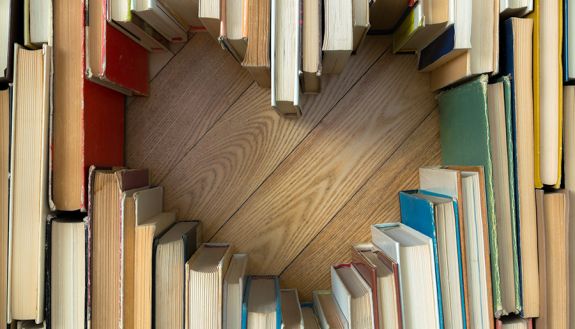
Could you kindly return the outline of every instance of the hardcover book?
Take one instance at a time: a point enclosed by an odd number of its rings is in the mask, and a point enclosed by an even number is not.
[[[23,36],[24,16],[23,12],[24,6],[24,1],[20,0],[5,0],[0,3],[0,83],[0,87],[5,88],[9,83],[13,81],[14,49],[14,44],[23,44]]]
[[[282,329],[282,311],[279,278],[275,276],[248,276],[243,298],[242,313],[242,329],[270,329],[268,328]]]

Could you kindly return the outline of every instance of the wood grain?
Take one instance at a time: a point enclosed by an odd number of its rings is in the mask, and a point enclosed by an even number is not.
[[[149,168],[152,175],[152,182],[171,170],[181,159],[252,83],[251,78],[229,54],[221,49],[217,42],[206,33],[198,33],[188,43],[153,80],[150,88],[151,92],[149,97],[139,97],[132,100],[126,110],[126,159],[128,167],[139,168]]]
[[[440,164],[440,153],[438,119],[438,112],[434,111],[417,129],[377,171],[369,180],[306,247],[284,271],[281,276],[282,286],[289,287],[297,287],[301,300],[311,300],[311,294],[313,290],[330,288],[330,278],[329,265],[351,261],[351,246],[356,243],[367,242],[371,240],[370,228],[371,224],[398,221],[400,217],[398,197],[398,191],[418,188],[418,170],[421,166]]]
[[[416,56],[397,56],[385,54],[274,172],[216,234],[211,240],[231,242],[238,250],[250,253],[252,273],[279,274],[296,257],[358,190],[397,149],[435,107],[434,95],[429,91],[428,77],[416,71]]]
[[[204,226],[204,234],[208,239],[218,230],[225,221],[237,211],[245,201],[278,166],[301,142],[320,121],[344,96],[369,69],[390,45],[390,38],[371,37],[366,40],[357,56],[352,57],[346,70],[340,76],[328,76],[323,79],[323,89],[321,95],[303,96],[304,116],[298,120],[287,120],[280,117],[270,109],[270,92],[253,84],[178,165],[173,168],[159,183],[166,188],[165,203],[167,209],[174,210],[179,213],[180,218],[201,219]]]

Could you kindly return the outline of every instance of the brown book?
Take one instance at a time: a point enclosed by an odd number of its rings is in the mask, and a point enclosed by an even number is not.
[[[248,2],[246,13],[247,17],[248,44],[242,66],[248,70],[254,79],[261,87],[270,88],[271,84],[270,57],[270,42],[271,12],[269,0],[247,0]]]
[[[352,263],[366,282],[371,287],[373,300],[374,310],[375,329],[398,329],[402,328],[402,322],[398,264],[391,259],[371,243],[366,243],[353,246]]]
[[[220,15],[221,21],[218,39],[224,49],[228,50],[233,57],[240,63],[243,61],[248,43],[248,39],[246,16],[248,4],[248,0],[221,0],[220,4],[221,8],[221,13]]]
[[[8,216],[9,164],[10,131],[9,127],[10,123],[10,93],[9,89],[0,90],[0,246],[8,246],[8,238],[9,220]],[[8,278],[8,252],[7,248],[0,248],[0,296],[7,296]],[[7,302],[6,298],[0,298],[0,323],[7,323]]]
[[[88,314],[91,314],[91,327],[96,328],[117,328],[123,324],[122,268],[121,264],[123,236],[122,231],[122,200],[124,192],[142,189],[148,186],[148,170],[112,169],[97,169],[93,165],[90,169],[89,182],[89,199],[88,219],[91,230],[92,241],[90,254],[88,284],[90,288],[88,299],[92,302],[88,307]]]
[[[539,263],[539,275],[540,305],[539,316],[535,321],[536,329],[569,329],[569,290],[570,284],[568,263],[569,265],[569,204],[568,195],[565,191],[547,192],[536,190],[537,220]]]
[[[48,192],[49,114],[51,48],[46,45],[40,50],[27,50],[17,45],[15,45],[15,67],[12,109],[11,169],[9,207],[10,234],[9,239],[9,316],[9,320],[28,320],[43,321],[44,295],[45,225],[49,209],[47,197]]]

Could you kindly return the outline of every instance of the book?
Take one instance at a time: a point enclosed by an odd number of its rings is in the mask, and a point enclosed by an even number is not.
[[[271,328],[282,329],[282,311],[279,282],[278,276],[248,276],[244,293],[242,308],[242,329],[266,329]]]
[[[463,216],[461,221],[465,227],[463,238],[465,242],[465,251],[468,281],[468,297],[466,301],[470,315],[468,323],[469,327],[493,329],[494,307],[494,299],[501,305],[501,295],[499,291],[492,288],[489,240],[485,194],[485,183],[483,167],[477,166],[448,166],[447,169],[459,171],[461,179],[461,194],[463,202],[457,203],[462,205]]]
[[[525,319],[526,318],[509,318],[511,319],[501,320],[496,319],[496,329],[532,329],[533,327],[533,320],[529,318]]]
[[[23,43],[23,21],[24,17],[23,12],[23,1],[19,0],[9,0],[0,2],[0,83],[0,87],[6,88],[8,84],[13,81],[14,45]]]
[[[533,99],[534,121],[535,163],[535,186],[540,189],[544,185],[550,185],[558,188],[561,182],[562,144],[562,83],[563,79],[562,60],[562,34],[563,24],[562,1],[544,1],[534,0],[534,10],[528,17],[533,18]],[[532,313],[528,308],[528,314],[536,316],[536,312]]]
[[[223,315],[222,308],[223,302],[222,297],[224,276],[228,268],[231,256],[230,245],[222,243],[206,243],[201,245],[188,261],[186,267],[187,282],[186,286],[189,296],[187,300],[187,311],[188,320],[187,328],[212,328],[216,329],[222,327],[222,321]]]
[[[334,298],[351,328],[373,328],[374,318],[374,313],[372,293],[371,289],[361,276],[355,267],[349,264],[342,264],[331,267],[331,284]]]
[[[88,219],[91,230],[91,255],[88,280],[90,289],[87,299],[92,302],[87,312],[91,318],[90,322],[92,327],[97,328],[103,327],[108,328],[115,328],[123,325],[123,304],[124,306],[122,255],[123,251],[122,208],[123,192],[146,188],[149,183],[147,170],[125,169],[100,169],[93,166],[90,169],[89,186],[90,206],[88,210]]]
[[[371,227],[372,243],[392,259],[399,267],[399,282],[401,294],[403,328],[442,328],[439,315],[439,301],[436,288],[439,284],[435,269],[434,260],[435,259],[433,245],[431,238],[401,223],[390,223],[386,224],[376,224]]]
[[[10,152],[10,102],[11,92],[9,88],[0,90],[0,245],[4,246],[8,246],[9,242],[9,214],[8,210],[9,198],[9,173],[10,160],[9,156]],[[0,252],[0,296],[7,296],[8,290],[8,248],[4,247]],[[0,323],[7,323],[7,298],[0,298]]]
[[[401,296],[399,286],[399,273],[398,264],[370,243],[366,244],[362,244],[354,245],[352,251],[352,263],[365,281],[370,287],[372,291],[373,302],[374,324],[374,329],[389,328],[399,329],[402,326],[401,321]]]
[[[247,0],[221,0],[221,22],[218,39],[223,48],[229,51],[232,56],[240,63],[243,61],[246,51],[248,43],[247,18],[247,9],[248,4]]]
[[[527,307],[527,314],[533,314],[534,310],[538,309],[537,303],[528,299],[537,299],[538,291],[534,288],[538,279],[533,276],[537,274],[536,243],[536,217],[534,187],[535,189],[534,170],[535,155],[534,148],[534,125],[532,77],[532,70],[533,64],[529,55],[532,51],[532,38],[533,20],[527,19],[511,18],[504,22],[505,33],[502,33],[502,59],[501,63],[502,73],[511,75],[511,90],[512,114],[514,150],[516,205],[518,235],[517,241],[520,252],[521,276],[523,293],[522,300],[523,308]]]
[[[323,2],[319,0],[303,0],[303,6],[302,49],[302,69],[301,88],[303,93],[319,93],[321,89],[322,57],[322,40],[323,18]]]
[[[248,42],[244,59],[242,65],[251,75],[253,79],[257,82],[260,87],[266,88],[270,88],[271,84],[270,61],[270,54],[271,8],[271,2],[263,0],[247,0],[247,8],[246,13]]]
[[[453,12],[455,4],[454,0],[442,0],[437,3],[431,4],[430,2],[418,1],[411,9],[409,13],[398,27],[393,34],[393,43],[392,48],[394,53],[403,52],[414,52],[425,48],[451,25],[453,24]]]
[[[52,17],[53,13],[52,8],[52,1],[40,0],[24,0],[24,46],[30,49],[34,49],[41,48],[44,43],[52,46],[52,39],[53,35],[52,26]]]
[[[79,210],[86,211],[88,207],[87,187],[88,183],[88,169],[90,165],[105,166],[122,166],[124,149],[124,95],[84,79],[85,66],[84,61],[84,11],[84,1],[53,0],[54,16],[54,52],[53,107],[57,110],[52,113],[50,169],[51,176],[49,196],[52,210],[73,211]]]
[[[87,281],[90,239],[87,217],[83,221],[77,218],[48,216],[47,225],[47,246],[49,262],[46,264],[49,289],[48,304],[46,310],[50,312],[47,314],[51,327],[64,329],[87,328],[88,324],[88,317],[86,312]]]
[[[521,310],[521,300],[519,293],[521,289],[520,284],[519,251],[517,245],[518,232],[516,221],[518,217],[516,206],[518,205],[515,194],[515,176],[513,125],[512,120],[510,76],[505,76],[497,81],[488,85],[487,93],[490,148],[493,168],[493,179],[495,203],[495,215],[497,219],[498,239],[502,287],[508,289],[503,295],[504,310],[515,312]]]
[[[324,12],[324,29],[322,51],[323,51],[322,66],[322,73],[329,74],[337,74],[342,72],[353,50],[353,8],[352,1],[346,0],[347,1],[325,0],[323,4]]]
[[[483,75],[469,82],[439,94],[438,99],[440,114],[440,139],[442,151],[442,163],[448,165],[483,166],[484,172],[488,227],[491,256],[491,276],[494,294],[494,309],[496,316],[515,311],[517,308],[507,309],[510,305],[522,305],[518,301],[519,295],[515,288],[505,285],[506,281],[502,281],[501,262],[499,255],[499,243],[496,212],[497,206],[494,191],[494,185],[493,166],[489,136],[488,104],[487,93],[487,76]],[[459,110],[463,103],[466,107],[466,111]],[[515,292],[510,294],[504,292]]]
[[[38,50],[27,50],[15,44],[14,52],[15,68],[14,73],[12,111],[10,164],[11,172],[9,191],[9,247],[8,321],[32,319],[39,323],[43,321],[44,297],[45,224],[49,208],[46,196],[48,192],[49,112],[51,58],[52,50],[47,44]]]
[[[460,228],[458,213],[457,199],[423,190],[414,190],[412,191],[404,191],[399,194],[402,223],[418,231],[432,239],[435,257],[435,268],[437,280],[437,291],[440,321],[446,326],[467,327],[467,322],[465,302],[465,287],[463,277],[464,265],[462,259]]]
[[[155,238],[159,236],[175,222],[175,213],[163,212],[163,187],[152,187],[151,188],[126,191],[122,193],[121,210],[122,243],[119,250],[121,255],[121,263],[123,274],[121,280],[121,288],[123,296],[123,322],[126,327],[147,328],[152,327],[153,302],[152,298],[153,290],[153,246]]]
[[[154,247],[154,278],[153,283],[154,299],[153,303],[154,315],[154,323],[156,328],[180,328],[184,327],[185,313],[185,264],[200,245],[201,241],[201,223],[196,221],[191,221],[187,222],[177,222],[166,232],[155,240]]]
[[[392,1],[375,1],[370,4],[369,13],[370,11],[370,33],[377,34],[391,34],[397,27],[401,23],[403,18],[409,13],[409,9],[417,3],[417,0],[394,0]]]
[[[502,17],[510,17],[512,16],[521,17],[526,15],[533,11],[533,0],[500,0],[500,12]]]
[[[163,10],[170,18],[174,20],[182,27],[184,31],[206,31],[199,18],[199,0],[184,1],[180,0],[157,0],[157,6]],[[151,0],[143,0],[147,2]]]
[[[147,95],[149,90],[148,77],[148,52],[144,48],[110,25],[107,21],[108,12],[107,5],[107,0],[92,0],[88,2],[88,22],[85,36],[86,56],[85,60],[86,66],[86,77],[94,82],[118,91],[129,96],[134,95]]]
[[[564,114],[565,118],[564,163],[565,177],[564,186],[568,194],[569,206],[569,221],[570,225],[569,230],[569,238],[570,250],[573,250],[575,239],[575,227],[570,223],[575,223],[575,172],[573,169],[575,165],[575,86],[564,86]],[[570,294],[569,313],[575,315],[575,284],[569,285]],[[569,253],[569,264],[570,282],[574,282],[571,273],[575,273],[575,253]]]
[[[222,23],[220,16],[223,7],[221,7],[221,0],[198,0],[198,17],[207,31],[217,40],[220,35],[220,31]]]
[[[370,28],[370,21],[369,8],[370,0],[352,0],[353,12],[353,53],[357,52],[358,49],[361,43],[364,39],[367,33]]]
[[[301,309],[303,320],[303,328],[308,329],[320,329],[319,323],[317,318],[314,312],[313,305],[313,303],[304,303],[301,305]]]
[[[537,224],[540,280],[539,287],[541,294],[539,316],[535,321],[535,326],[542,329],[551,328],[563,329],[570,328],[570,301],[569,296],[571,283],[569,271],[570,244],[569,239],[570,235],[569,212],[569,194],[564,190],[549,192],[541,190],[536,190],[537,208]]]
[[[33,321],[18,321],[14,323],[13,328],[18,329],[43,329],[47,328],[46,326],[46,322],[42,322],[38,324]]]
[[[248,259],[248,254],[234,254],[231,258],[228,270],[224,279],[223,295],[224,300],[223,309],[223,328],[228,329],[241,328],[242,300],[247,273]]]
[[[297,117],[301,116],[300,92],[299,75],[301,68],[301,33],[300,16],[301,12],[300,1],[278,0],[271,0],[271,105],[276,111],[282,115],[293,117]]]
[[[313,299],[313,304],[314,310],[318,317],[321,328],[340,329],[348,329],[349,325],[341,310],[335,300],[331,291],[327,290],[321,290],[319,291],[313,291],[312,295]]]
[[[486,73],[496,73],[500,70],[498,66],[499,60],[499,27],[498,0],[491,0],[487,1],[473,1],[472,10],[473,17],[479,19],[473,19],[471,25],[471,43],[472,47],[467,51],[431,71],[430,81],[431,89],[435,91],[461,82],[469,79],[475,76]]]
[[[563,5],[563,17],[564,21],[563,28],[564,41],[563,46],[563,78],[564,82],[569,83],[575,82],[575,63],[573,57],[575,54],[575,33],[568,33],[575,30],[575,3],[571,0],[564,0]]]
[[[304,329],[304,325],[302,311],[299,300],[298,294],[296,289],[281,289],[280,292],[281,299],[281,303],[282,325],[284,329]]]
[[[188,30],[181,20],[176,19],[174,13],[177,12],[181,15],[188,15],[187,11],[181,11],[179,7],[183,6],[187,7],[194,2],[189,0],[189,4],[186,4],[182,1],[174,0],[170,1],[146,0],[135,0],[131,2],[131,9],[132,13],[136,14],[162,35],[166,39],[170,42],[175,43],[183,43],[187,41],[188,37],[187,32]],[[196,1],[195,3],[195,10],[189,13],[197,18],[198,9]],[[170,5],[174,4],[173,10],[168,9],[166,2],[170,2]],[[201,26],[201,22],[197,21],[197,26]]]
[[[167,39],[160,33],[140,17],[132,13],[131,8],[132,0],[107,0],[107,21],[121,32],[144,48],[150,52],[162,52],[169,51],[170,44],[168,39]]]

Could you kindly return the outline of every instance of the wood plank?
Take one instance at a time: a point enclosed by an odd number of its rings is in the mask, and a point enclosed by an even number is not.
[[[250,253],[251,262],[250,271],[257,274],[279,274],[305,247],[376,171],[397,149],[402,143],[421,123],[435,107],[434,95],[429,89],[428,76],[416,71],[416,56],[396,56],[386,53],[352,89],[297,148],[261,186],[217,233],[212,240],[230,242],[239,250]]]
[[[130,102],[126,111],[126,161],[128,166],[135,168],[145,167],[150,169],[153,183],[155,178],[169,171],[185,155],[252,83],[252,79],[230,55],[222,49],[214,39],[206,33],[197,33],[188,43],[153,80],[149,97],[137,97]]]
[[[300,120],[287,120],[279,117],[270,107],[270,97],[269,90],[264,90],[254,85],[248,90],[174,169],[160,182],[165,188],[165,208],[178,211],[180,218],[202,219],[204,226],[204,236],[210,238],[221,226],[245,201],[310,132],[377,60],[390,45],[390,38],[378,37],[368,37],[357,55],[351,58],[346,69],[341,75],[324,77],[322,94],[316,95],[303,95],[304,115]]]
[[[351,246],[356,243],[367,242],[371,240],[370,228],[371,224],[398,221],[400,217],[398,195],[398,191],[418,188],[418,169],[423,166],[440,164],[440,153],[438,112],[434,111],[400,147],[396,153],[380,167],[377,171],[359,191],[283,272],[281,278],[283,287],[297,287],[302,300],[311,300],[311,294],[313,290],[330,288],[330,278],[329,265],[351,261]]]

